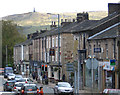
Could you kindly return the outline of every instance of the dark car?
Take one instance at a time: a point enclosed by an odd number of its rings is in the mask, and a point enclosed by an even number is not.
[[[21,94],[24,95],[29,95],[27,94],[32,95],[37,95],[39,91],[38,86],[37,88],[36,84],[24,84],[21,88]]]
[[[4,85],[3,89],[5,90],[3,91],[12,91],[12,89],[16,81],[14,80],[8,80],[10,81],[6,81],[3,85]]]

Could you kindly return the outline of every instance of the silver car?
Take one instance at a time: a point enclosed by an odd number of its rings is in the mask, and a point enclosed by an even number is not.
[[[73,95],[73,89],[69,83],[67,82],[58,82],[54,88],[54,94],[69,94]]]
[[[26,83],[24,82],[16,82],[12,90],[18,93],[20,90],[21,92],[21,87]]]
[[[9,74],[7,78],[8,80],[15,79],[15,74],[11,73],[12,74]]]

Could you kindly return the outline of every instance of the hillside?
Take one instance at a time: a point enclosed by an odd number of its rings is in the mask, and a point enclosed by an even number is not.
[[[55,21],[57,25],[57,16],[53,15],[50,15],[46,13],[33,12],[29,12],[27,13],[19,14],[11,15],[1,18],[4,20],[13,20],[15,23],[23,28],[23,32],[22,30],[21,33],[27,35],[28,33],[32,33],[36,31],[37,30],[45,29],[47,29],[45,28],[50,29],[49,25],[51,25],[51,22],[54,21]],[[107,16],[108,13],[105,11],[92,11],[87,13],[89,13],[89,19],[92,20],[98,20]],[[67,19],[72,20],[72,19],[76,19],[76,17],[77,13],[60,13],[60,19],[64,19],[63,20]],[[57,14],[56,12],[55,14]]]

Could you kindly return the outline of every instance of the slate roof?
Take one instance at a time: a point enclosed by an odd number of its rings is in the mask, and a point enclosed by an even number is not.
[[[32,41],[34,39],[29,39],[21,43],[16,44],[15,47],[17,47],[23,45],[29,45]]]
[[[103,24],[109,21],[110,20],[115,18],[119,16],[118,21],[120,17],[120,14],[117,12],[113,12],[115,13],[111,14],[104,18],[100,20],[96,23],[95,23],[85,29],[88,30],[86,29],[91,30],[101,25],[102,24]]]
[[[97,33],[94,35],[88,38],[88,40],[92,40],[101,39],[114,38],[118,37],[117,36],[117,32],[120,31],[119,29],[120,25],[120,21],[119,23],[113,25],[107,28],[102,31],[101,31],[98,33]]]
[[[98,22],[98,20],[84,20],[84,21],[77,23],[79,22],[73,22],[69,24],[62,27],[61,25],[59,28],[59,33],[73,33],[77,31],[80,31],[78,32],[83,31],[87,28],[87,27],[94,23]],[[54,29],[48,31],[39,35],[40,36],[34,37],[36,38],[48,36],[55,35],[59,34],[58,33],[58,28],[54,28]]]

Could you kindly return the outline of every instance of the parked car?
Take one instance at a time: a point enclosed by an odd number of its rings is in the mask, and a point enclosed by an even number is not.
[[[13,68],[11,67],[5,67],[4,70],[4,78],[7,78],[8,75],[12,73],[13,73]]]
[[[18,94],[20,90],[21,92],[21,87],[26,83],[24,82],[16,82],[12,90],[13,91],[17,92]]]
[[[18,80],[23,78],[22,75],[16,75],[15,78],[15,80]]]
[[[29,78],[22,78],[24,79],[26,83],[33,83],[33,81]]]
[[[22,79],[17,79],[16,82],[22,82],[27,83],[25,79],[21,78]]]
[[[3,75],[4,73],[4,68],[0,68],[0,75]]]
[[[34,95],[38,94],[39,90],[36,84],[24,84],[22,87],[20,92],[22,93],[20,94],[27,94],[27,95],[29,94],[32,95],[30,94]]]
[[[120,89],[104,89],[103,92],[103,94],[112,95],[119,95],[120,93]]]
[[[69,94],[73,95],[73,89],[69,83],[67,82],[58,82],[54,88],[54,94]]]
[[[6,81],[3,85],[3,87],[4,91],[12,91],[12,89],[16,81],[14,80],[8,80],[10,81]]]
[[[15,74],[12,73],[8,75],[7,78],[8,80],[15,79]]]

